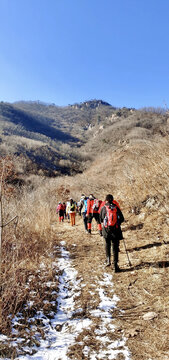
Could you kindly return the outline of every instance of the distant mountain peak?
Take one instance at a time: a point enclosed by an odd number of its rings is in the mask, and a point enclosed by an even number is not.
[[[102,100],[98,100],[94,99],[93,100],[89,100],[81,103],[76,103],[72,105],[69,105],[72,107],[77,109],[80,108],[89,108],[93,109],[97,108],[101,106],[111,106],[110,104]]]

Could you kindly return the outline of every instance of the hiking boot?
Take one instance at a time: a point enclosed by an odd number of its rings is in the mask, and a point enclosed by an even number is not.
[[[105,267],[107,267],[111,266],[111,263],[105,263]]]
[[[115,273],[117,273],[121,271],[118,265],[115,265],[114,270]]]
[[[111,264],[110,258],[108,256],[107,259],[105,263],[104,262],[105,267],[109,267]]]

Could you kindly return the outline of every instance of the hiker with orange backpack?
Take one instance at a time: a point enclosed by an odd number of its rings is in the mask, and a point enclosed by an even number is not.
[[[102,233],[103,231],[103,236],[105,240],[106,260],[106,266],[110,266],[111,264],[111,246],[112,244],[112,248],[114,257],[114,271],[119,273],[120,269],[118,265],[119,246],[119,242],[123,237],[120,225],[124,221],[124,217],[121,211],[119,206],[117,206],[118,202],[114,201],[112,194],[108,194],[105,199],[105,203],[102,207],[100,213],[100,217],[101,221],[103,224]]]
[[[99,210],[100,204],[101,206],[102,201],[97,199],[92,195],[94,194],[90,194],[89,197],[89,199],[87,201],[87,211],[86,216],[88,219],[87,223],[88,227],[88,233],[91,234],[91,230],[93,217],[95,219],[98,225],[98,230],[101,237],[102,235],[102,229],[100,217]]]
[[[59,222],[63,222],[64,220],[64,208],[62,203],[60,201],[57,207],[56,212],[57,214],[58,212],[59,218]]]

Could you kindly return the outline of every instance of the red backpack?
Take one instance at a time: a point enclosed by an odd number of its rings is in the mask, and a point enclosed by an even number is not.
[[[104,205],[106,209],[106,213],[103,223],[106,228],[110,226],[112,227],[114,226],[118,226],[117,209],[116,205],[112,204],[108,206],[106,205]]]
[[[59,204],[58,207],[59,212],[60,210],[64,210],[64,208],[62,204]]]

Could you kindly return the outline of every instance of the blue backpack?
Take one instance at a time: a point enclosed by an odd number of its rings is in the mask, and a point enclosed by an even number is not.
[[[89,199],[83,200],[84,202],[84,210],[83,208],[84,211],[82,212],[86,213],[87,211],[87,200]]]

